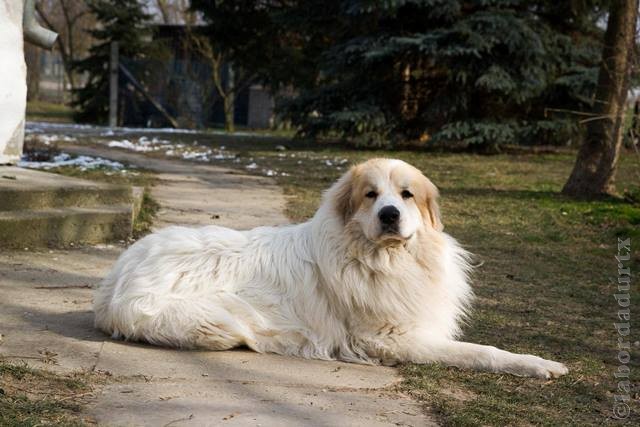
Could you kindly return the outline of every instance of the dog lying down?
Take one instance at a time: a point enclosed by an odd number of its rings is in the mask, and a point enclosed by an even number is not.
[[[494,347],[457,341],[461,324],[473,295],[467,277],[470,268],[467,253],[443,229],[437,204],[438,190],[419,170],[400,160],[374,159],[350,168],[324,195],[321,206],[312,219],[303,224],[238,231],[213,225],[200,228],[170,227],[143,238],[125,251],[95,293],[95,325],[115,338],[144,341],[161,346],[223,350],[245,345],[254,350],[307,358],[378,364],[441,362],[452,366],[546,378],[567,374],[565,365],[532,355],[514,354]]]

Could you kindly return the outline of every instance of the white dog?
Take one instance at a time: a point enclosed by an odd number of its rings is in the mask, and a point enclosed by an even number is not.
[[[437,362],[460,367],[547,378],[568,373],[565,365],[530,355],[514,354],[494,347],[457,341],[461,321],[473,295],[468,282],[467,253],[448,235],[442,232],[436,187],[415,168],[400,160],[374,159],[354,167],[326,192],[321,207],[308,223],[279,227],[261,227],[245,232],[214,226],[199,228],[170,227],[142,239],[125,251],[97,290],[95,298],[96,326],[116,338],[145,341],[156,345],[223,350],[245,345],[254,350],[310,358],[364,363]]]

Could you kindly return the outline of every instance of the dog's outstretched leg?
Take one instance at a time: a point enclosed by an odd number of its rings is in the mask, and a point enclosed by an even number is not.
[[[417,338],[413,343],[394,349],[402,362],[422,363],[439,362],[451,366],[494,372],[502,372],[520,376],[525,376],[545,378],[559,377],[569,372],[564,364],[544,359],[534,355],[513,353],[490,346],[450,340]]]

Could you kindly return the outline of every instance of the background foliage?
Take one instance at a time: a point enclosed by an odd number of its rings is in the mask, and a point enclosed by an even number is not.
[[[584,111],[590,107],[596,81],[602,31],[598,24],[603,17],[607,1],[589,0],[554,1],[494,0],[349,0],[330,2],[315,0],[280,2],[218,0],[214,2],[195,0],[192,5],[210,23],[211,36],[236,64],[253,71],[275,90],[292,86],[298,96],[281,99],[279,112],[298,126],[302,135],[348,138],[367,145],[379,146],[401,141],[459,142],[487,146],[505,143],[546,144],[569,144],[579,135],[578,115],[559,111]]]
[[[73,70],[79,74],[87,73],[87,83],[81,88],[73,91],[74,99],[72,104],[76,111],[74,118],[78,121],[83,122],[106,123],[108,118],[109,104],[109,78],[110,44],[113,40],[119,42],[119,56],[133,59],[142,58],[150,47],[151,28],[146,24],[150,16],[144,12],[140,3],[136,0],[92,0],[87,3],[90,10],[99,24],[96,28],[88,31],[95,40],[94,45],[90,48],[88,56],[73,63]]]

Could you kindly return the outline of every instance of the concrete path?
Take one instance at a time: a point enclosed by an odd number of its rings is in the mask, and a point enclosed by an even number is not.
[[[162,207],[154,224],[155,229],[177,224],[198,226],[213,224],[231,227],[238,229],[247,229],[262,225],[276,225],[288,223],[283,213],[285,201],[281,191],[271,179],[243,174],[233,169],[187,161],[159,159],[128,151],[115,150],[106,147],[66,144],[61,145],[67,153],[105,158],[137,165],[156,172],[160,183],[152,188],[152,194]]]
[[[23,360],[31,365],[62,372],[81,370],[106,373],[112,378],[103,385],[96,385],[96,395],[86,408],[86,415],[102,425],[189,425],[282,426],[286,425],[343,426],[434,425],[417,403],[395,390],[399,378],[395,369],[332,362],[312,361],[259,354],[242,350],[222,352],[180,351],[111,340],[93,328],[93,316],[91,311],[92,287],[100,280],[124,248],[118,246],[99,246],[73,250],[0,252],[0,351],[0,356],[13,360]],[[285,200],[280,190],[265,178],[240,175],[234,171],[207,165],[145,158],[141,155],[108,150],[109,158],[140,164],[160,172],[160,182],[152,191],[162,207],[157,224],[218,224],[243,228],[287,222],[282,212]],[[81,146],[85,154],[106,156],[104,151],[96,152]]]

